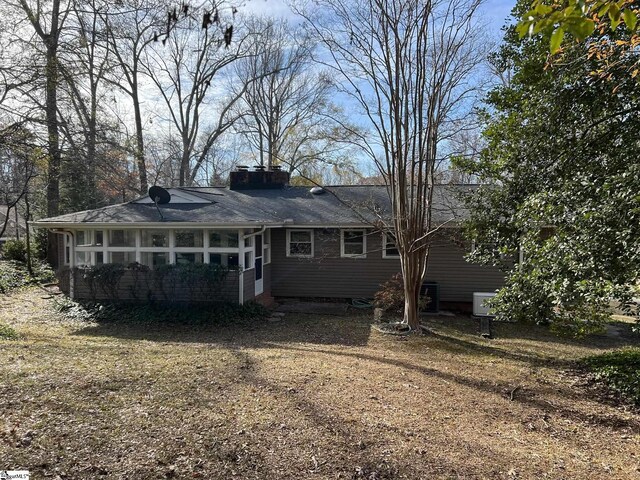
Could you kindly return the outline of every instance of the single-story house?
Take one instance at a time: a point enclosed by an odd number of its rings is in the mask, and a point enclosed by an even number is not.
[[[243,169],[232,173],[229,187],[185,187],[169,188],[170,199],[168,203],[157,204],[148,196],[126,203],[44,219],[33,224],[59,233],[62,237],[59,250],[60,264],[70,267],[72,281],[62,283],[75,298],[88,298],[90,292],[75,268],[109,263],[143,265],[152,271],[165,264],[217,264],[230,268],[223,287],[200,300],[226,299],[243,303],[249,300],[268,301],[275,297],[322,298],[371,298],[384,282],[400,271],[399,257],[392,238],[379,229],[380,219],[390,216],[390,200],[385,186],[346,186],[324,187],[289,186],[287,172]],[[470,190],[472,186],[441,185],[435,188],[433,221],[444,226],[432,246],[426,280],[437,284],[440,305],[471,305],[473,291],[494,291],[503,284],[504,276],[498,269],[467,263],[463,257],[470,246],[457,238],[459,221],[465,214],[455,192]],[[141,287],[140,272],[132,267],[122,278],[119,287],[119,299],[146,298],[137,292]],[[178,300],[189,293],[178,288],[171,291],[170,298]],[[153,295],[153,282],[146,280],[147,296]]]

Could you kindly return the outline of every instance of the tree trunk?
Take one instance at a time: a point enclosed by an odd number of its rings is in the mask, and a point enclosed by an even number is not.
[[[401,262],[405,301],[403,322],[407,324],[413,331],[420,331],[419,301],[420,293],[424,271],[425,261],[424,254],[417,252],[401,252]]]
[[[57,114],[57,92],[58,78],[57,39],[49,40],[47,47],[46,70],[46,118],[48,138],[47,205],[47,213],[49,217],[57,216],[59,212],[60,193],[59,188],[61,161],[61,154],[59,146],[59,134]],[[48,232],[48,239],[47,258],[54,268],[58,266],[57,259],[58,242],[56,233]]]
[[[135,160],[137,165],[140,184],[140,194],[143,195],[147,193],[148,189],[148,182],[144,150],[144,142],[142,121],[142,117],[138,95],[137,86],[132,87],[133,96],[132,94],[134,108],[135,124],[136,131]]]
[[[59,214],[59,202],[60,198],[59,187],[59,183],[61,160],[61,154],[59,146],[59,137],[57,113],[57,95],[58,75],[57,42],[53,41],[47,48],[46,71],[46,118],[48,138],[48,173],[47,196],[47,212],[48,216],[55,216]]]

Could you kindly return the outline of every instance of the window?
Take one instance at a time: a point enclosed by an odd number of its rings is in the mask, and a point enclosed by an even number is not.
[[[168,259],[169,255],[167,252],[141,252],[141,264],[154,268],[160,266],[165,265],[169,263]]]
[[[90,252],[80,251],[76,251],[75,254],[75,265],[78,267],[87,267],[91,265],[91,254]]]
[[[210,253],[209,258],[209,263],[226,267],[233,268],[237,268],[239,264],[238,254],[224,253]]]
[[[396,245],[396,240],[394,234],[385,232],[383,235],[383,258],[399,258],[399,253],[398,249]]]
[[[136,230],[111,230],[109,233],[109,247],[135,247],[136,243],[135,238],[136,234]]]
[[[209,248],[238,248],[238,232],[229,230],[214,230],[209,232]]]
[[[341,230],[341,257],[366,257],[366,230]]]
[[[203,232],[198,230],[175,230],[175,248],[192,248],[203,247]]]
[[[141,247],[169,247],[168,230],[141,230]]]
[[[109,252],[110,262],[108,263],[116,264],[120,264],[126,266],[132,263],[136,262],[136,255],[135,251],[129,251],[125,252]]]
[[[90,245],[90,232],[88,231],[84,231],[80,230],[82,231],[76,231],[76,246],[83,246]]]
[[[313,230],[287,230],[287,257],[313,257]]]
[[[246,251],[244,254],[244,271],[254,268],[254,262],[253,251]]]
[[[204,257],[203,253],[199,252],[188,253],[184,252],[177,252],[175,255],[176,262],[174,263],[179,264],[186,264],[203,263],[203,259]]]
[[[263,235],[263,262],[265,265],[271,263],[271,247],[270,249],[271,241],[271,230],[266,230]]]

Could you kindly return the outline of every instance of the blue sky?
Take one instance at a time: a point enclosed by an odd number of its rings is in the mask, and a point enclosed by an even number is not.
[[[486,0],[482,10],[485,18],[496,38],[501,38],[500,28],[504,25],[505,21],[509,15],[511,10],[515,4],[517,0]],[[243,8],[249,11],[263,14],[271,16],[277,16],[294,17],[287,5],[286,0],[248,0]]]

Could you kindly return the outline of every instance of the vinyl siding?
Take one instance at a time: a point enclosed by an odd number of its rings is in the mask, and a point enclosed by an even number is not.
[[[271,294],[275,297],[311,297],[344,298],[372,297],[382,284],[401,269],[399,259],[382,258],[382,235],[378,232],[367,235],[367,258],[340,258],[340,229],[314,229],[314,258],[295,258],[286,256],[286,229],[273,229],[272,234],[272,251]],[[451,242],[439,241],[432,248],[427,276],[427,280],[440,283],[440,300],[447,302],[471,302],[473,291],[492,291],[503,285],[504,275],[497,269],[467,263],[463,258],[465,250]]]

